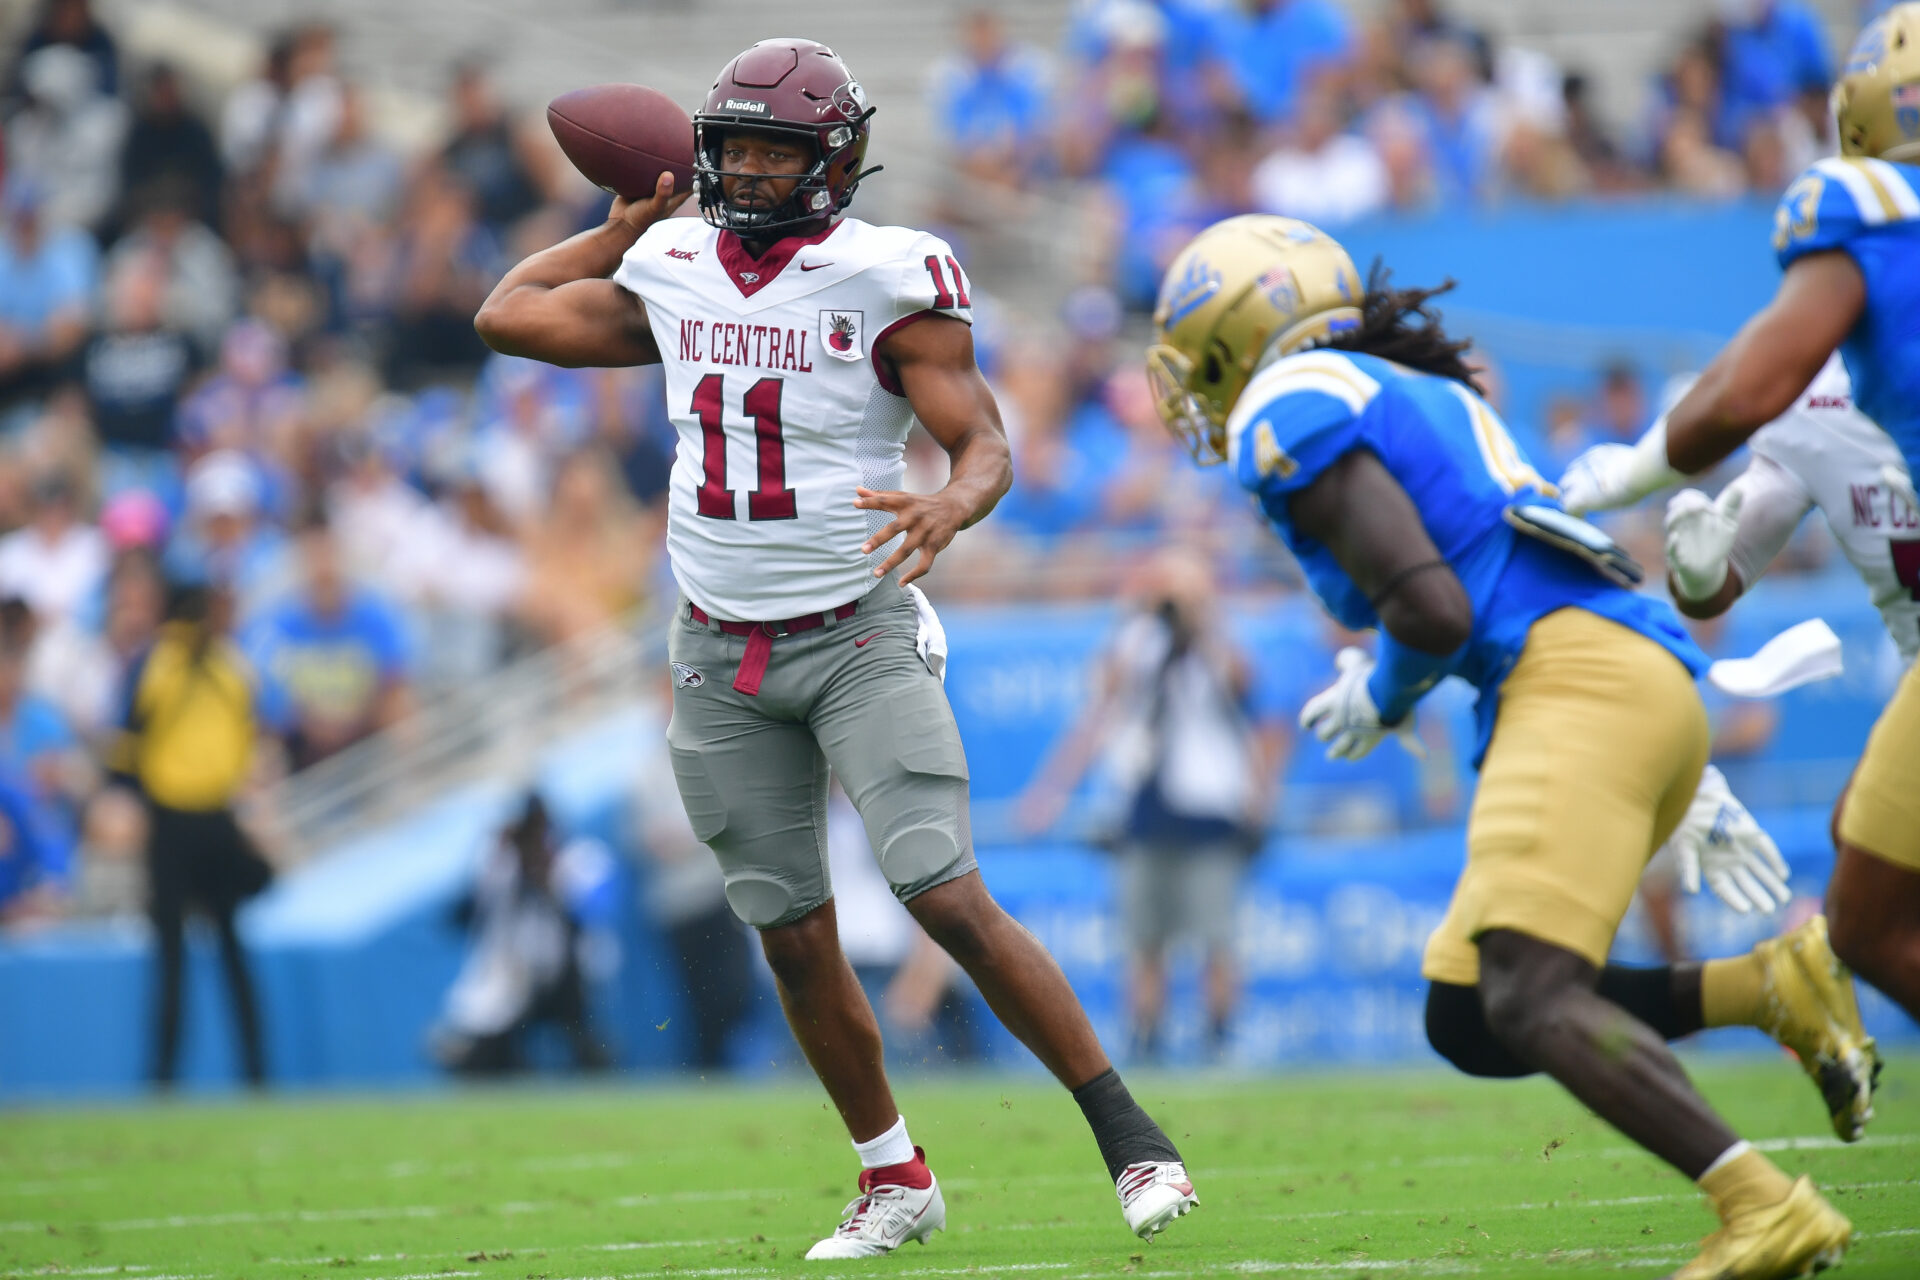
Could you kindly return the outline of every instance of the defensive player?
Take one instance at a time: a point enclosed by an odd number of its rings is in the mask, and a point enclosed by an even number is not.
[[[1894,440],[1910,475],[1920,457],[1920,214],[1920,3],[1892,8],[1862,31],[1831,97],[1843,155],[1818,161],[1789,188],[1777,209],[1773,245],[1784,272],[1776,295],[1719,353],[1680,402],[1634,448],[1587,461],[1590,505],[1608,506],[1709,468],[1794,404],[1837,348],[1843,357],[1859,408]],[[1913,761],[1920,756],[1920,676],[1911,667],[1877,723],[1835,815],[1836,864],[1826,898],[1834,949],[1849,966],[1920,1020],[1920,788]],[[1911,559],[1911,544],[1889,543],[1893,575],[1910,593],[1920,590],[1920,560]]]
[[[1920,653],[1920,512],[1915,510],[1905,464],[1891,438],[1853,405],[1851,383],[1841,358],[1835,353],[1792,407],[1749,439],[1752,462],[1713,500],[1694,488],[1680,491],[1669,503],[1666,519],[1666,557],[1670,591],[1682,612],[1699,619],[1721,615],[1760,578],[1810,509],[1819,508],[1845,555],[1867,587],[1906,666]],[[1560,482],[1562,505],[1575,514],[1598,508],[1596,477],[1609,471],[1606,455],[1640,445],[1599,445],[1576,459]],[[1630,503],[1645,494],[1610,495]]]
[[[1073,1092],[1093,1130],[1131,1229],[1148,1237],[1198,1203],[1175,1147],[1122,1085],[1057,964],[985,891],[971,847],[966,760],[940,681],[917,649],[917,596],[904,590],[964,528],[985,517],[1011,484],[1009,452],[993,398],[973,359],[968,281],[946,243],[927,234],[842,217],[861,180],[873,109],[840,58],[810,40],[761,41],[726,66],[695,119],[700,220],[666,217],[681,199],[665,174],[651,200],[615,202],[608,223],[524,260],[499,283],[476,322],[494,349],[566,365],[662,364],[680,441],[670,485],[669,558],[683,595],[669,641],[676,686],[668,742],[680,791],[695,831],[718,855],[733,911],[758,930],[793,1032],[846,1124],[863,1163],[859,1197],[810,1259],[880,1255],[944,1226],[944,1201],[889,1092],[875,1017],[838,945],[827,863],[825,816],[829,767],[862,815],[880,867],[919,923],[964,967],[997,1015]],[[951,480],[936,494],[900,493],[905,438],[916,417],[951,457]]]
[[[1340,756],[1357,757],[1374,748],[1446,674],[1478,686],[1480,782],[1468,824],[1468,864],[1426,953],[1430,1038],[1445,1056],[1477,1075],[1545,1071],[1620,1130],[1700,1183],[1724,1221],[1680,1277],[1784,1277],[1840,1258],[1851,1228],[1804,1177],[1795,1182],[1733,1133],[1692,1088],[1662,1039],[1703,1025],[1764,1024],[1808,1057],[1854,1065],[1853,1099],[1867,1090],[1857,1013],[1817,930],[1800,931],[1741,957],[1680,970],[1624,970],[1605,965],[1610,944],[1644,866],[1693,802],[1708,752],[1707,718],[1692,681],[1706,663],[1667,605],[1624,588],[1630,562],[1597,530],[1565,515],[1476,388],[1462,351],[1424,306],[1432,291],[1394,291],[1379,270],[1364,289],[1344,249],[1314,228],[1288,219],[1250,215],[1208,229],[1170,265],[1156,307],[1157,344],[1147,354],[1163,417],[1201,461],[1227,461],[1293,552],[1323,605],[1349,629],[1380,628],[1378,659],[1348,650],[1336,685],[1308,702],[1301,719]]]

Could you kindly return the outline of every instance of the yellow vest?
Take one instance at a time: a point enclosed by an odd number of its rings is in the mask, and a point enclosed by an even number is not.
[[[192,649],[193,631],[176,623],[164,626],[140,673],[133,700],[131,723],[133,771],[151,800],[168,808],[204,812],[225,808],[233,801],[249,770],[256,729],[251,670],[232,644],[215,640],[196,661]]]

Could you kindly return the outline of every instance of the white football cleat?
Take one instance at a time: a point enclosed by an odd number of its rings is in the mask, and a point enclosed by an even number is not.
[[[846,1207],[843,1220],[832,1235],[816,1243],[805,1255],[808,1260],[865,1258],[884,1255],[910,1240],[925,1243],[935,1231],[944,1230],[946,1220],[944,1200],[936,1179],[928,1171],[928,1186],[920,1188],[894,1183],[880,1183],[873,1179],[874,1170],[863,1171],[860,1181],[862,1195]],[[915,1148],[916,1162],[924,1166],[923,1152]]]
[[[1199,1202],[1183,1164],[1177,1162],[1141,1162],[1129,1165],[1116,1181],[1116,1192],[1129,1228],[1142,1239],[1150,1239],[1175,1220],[1198,1206]]]

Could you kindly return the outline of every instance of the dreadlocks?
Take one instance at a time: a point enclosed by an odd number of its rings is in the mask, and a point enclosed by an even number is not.
[[[1370,267],[1358,329],[1340,335],[1325,343],[1326,347],[1374,355],[1417,370],[1456,380],[1478,393],[1485,394],[1464,357],[1472,342],[1451,340],[1441,327],[1441,315],[1427,306],[1431,299],[1456,287],[1451,278],[1432,289],[1396,289],[1390,286],[1390,274],[1378,257]]]

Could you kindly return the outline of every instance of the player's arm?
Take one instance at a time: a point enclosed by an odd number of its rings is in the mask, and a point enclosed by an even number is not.
[[[958,532],[985,518],[1010,487],[1012,480],[1011,454],[993,395],[976,363],[970,325],[958,319],[929,311],[920,321],[894,329],[876,353],[893,375],[922,425],[950,457],[950,480],[939,492],[925,495],[857,488],[855,507],[888,511],[894,520],[865,542],[862,552],[869,553],[900,535],[902,543],[874,573],[878,577],[892,572],[917,551],[920,560],[900,578],[902,586],[925,574]]]
[[[626,252],[646,229],[673,211],[687,196],[674,194],[672,173],[662,173],[653,196],[645,202],[616,198],[605,223],[522,260],[499,281],[475,317],[475,329],[492,350],[568,367],[637,365],[658,362],[660,357],[640,298],[610,279]]]
[[[1469,640],[1474,626],[1472,603],[1463,585],[1437,549],[1409,495],[1372,452],[1358,448],[1343,455],[1288,501],[1288,517],[1297,531],[1322,543],[1372,604],[1385,633],[1377,662],[1366,682],[1381,724],[1396,725],[1439,678],[1450,656]]]
[[[1666,418],[1666,454],[1671,467],[1684,474],[1699,474],[1725,458],[1759,429],[1788,410],[1858,321],[1866,301],[1866,283],[1852,256],[1841,250],[1828,250],[1796,258],[1786,270],[1774,299],[1743,326]]]
[[[1788,266],[1775,297],[1724,347],[1681,400],[1634,444],[1601,444],[1576,458],[1559,482],[1561,504],[1574,515],[1624,506],[1710,468],[1791,407],[1857,321],[1865,302],[1865,283],[1857,265],[1845,251],[1830,250],[1799,257]]]

